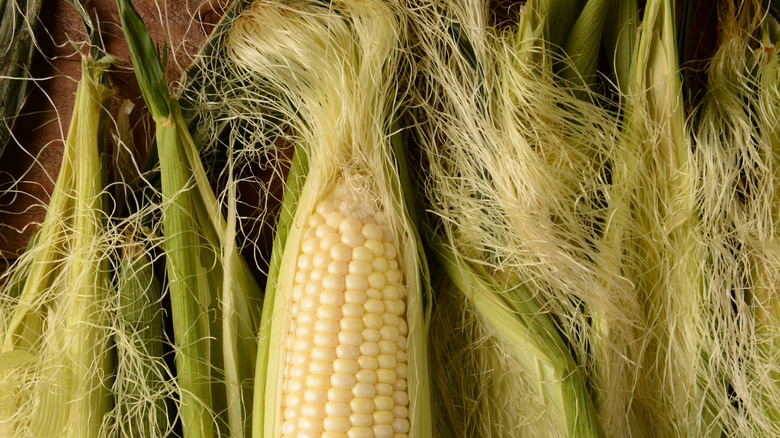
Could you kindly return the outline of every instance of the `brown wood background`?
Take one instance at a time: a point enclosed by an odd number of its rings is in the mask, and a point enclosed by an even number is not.
[[[12,194],[0,196],[0,272],[5,261],[15,258],[24,248],[35,224],[43,220],[45,211],[43,205],[47,204],[56,179],[63,152],[63,139],[68,131],[77,82],[80,75],[80,54],[70,41],[78,43],[87,40],[83,25],[72,6],[65,0],[45,0],[42,9],[38,40],[41,53],[34,62],[32,74],[36,78],[22,115],[16,122],[14,133],[20,144],[9,144],[0,160],[0,187],[8,187],[18,181]],[[230,0],[134,0],[135,7],[146,23],[153,37],[162,44],[167,40],[169,64],[167,74],[172,87],[177,86],[182,70],[190,65],[199,47],[229,5]],[[131,115],[131,122],[135,127],[136,144],[143,150],[147,148],[152,122],[144,106],[133,74],[129,67],[129,52],[123,37],[115,0],[93,0],[87,5],[97,13],[105,46],[109,53],[125,61],[114,65],[108,78],[114,91],[112,111],[115,116],[121,102],[127,98],[137,104]]]

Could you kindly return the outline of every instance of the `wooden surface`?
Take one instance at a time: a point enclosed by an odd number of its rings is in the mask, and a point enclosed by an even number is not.
[[[12,193],[0,197],[0,259],[13,259],[23,250],[33,228],[44,218],[44,208],[55,183],[63,152],[63,139],[67,133],[80,71],[80,54],[71,41],[78,45],[87,39],[84,28],[74,8],[65,0],[44,0],[38,42],[41,51],[33,65],[33,76],[36,80],[31,94],[14,128],[14,134],[19,144],[9,144],[0,160],[0,187],[14,189]],[[153,38],[161,43],[168,42],[168,80],[175,89],[180,79],[182,70],[189,66],[199,47],[231,0],[134,0],[135,7],[146,23]],[[146,150],[151,132],[151,120],[145,108],[128,61],[115,64],[109,75],[110,83],[115,92],[112,108],[114,116],[122,100],[129,99],[137,105],[131,115],[136,144],[142,151]],[[108,52],[123,60],[129,60],[129,52],[123,38],[115,0],[92,0],[89,5],[96,12],[100,22],[101,32]]]

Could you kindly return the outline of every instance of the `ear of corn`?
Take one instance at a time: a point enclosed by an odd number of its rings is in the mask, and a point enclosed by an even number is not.
[[[697,387],[700,413],[692,433],[713,436],[722,434],[770,436],[779,433],[777,405],[768,401],[778,398],[777,301],[777,191],[777,95],[778,65],[769,28],[772,20],[755,4],[734,5],[723,4],[720,10],[720,42],[708,70],[708,90],[694,119],[698,189],[703,239],[705,243],[707,278],[704,284],[701,312],[709,330],[702,330]]]
[[[437,237],[433,237],[432,246],[437,258],[452,281],[481,315],[490,315],[488,324],[493,335],[513,348],[515,357],[521,364],[523,370],[531,376],[533,384],[541,396],[542,402],[557,426],[550,433],[572,436],[602,436],[601,426],[591,401],[586,384],[557,329],[554,323],[535,303],[530,292],[522,285],[518,285],[511,298],[500,297],[499,293],[508,289],[496,281],[487,273],[481,271],[461,259]]]
[[[113,389],[116,406],[117,430],[120,435],[137,437],[166,435],[169,427],[166,400],[172,394],[166,382],[171,376],[164,361],[164,329],[161,287],[154,273],[152,263],[142,245],[131,235],[123,247],[116,276],[117,292],[117,310],[115,342],[117,351],[116,378]]]
[[[143,23],[130,2],[119,0],[118,5],[142,93],[155,120],[164,206],[163,223],[169,291],[171,298],[176,349],[177,378],[181,393],[180,413],[185,436],[211,436],[218,433],[237,437],[248,435],[250,428],[249,413],[252,405],[250,382],[255,368],[256,344],[255,335],[259,320],[258,300],[261,293],[234,241],[234,225],[227,225],[216,197],[210,186],[196,147],[188,131],[177,100],[169,96],[162,68],[153,43]],[[234,211],[234,203],[228,211]]]
[[[430,402],[426,392],[425,330],[419,245],[403,198],[389,140],[395,92],[393,75],[398,72],[398,49],[404,35],[402,18],[390,3],[368,2],[331,4],[339,13],[317,4],[256,3],[237,20],[229,40],[230,53],[237,65],[270,90],[295,132],[297,150],[280,219],[281,234],[277,234],[264,311],[265,322],[261,331],[256,389],[254,436],[416,436],[431,436]]]
[[[654,430],[666,435],[687,434],[694,418],[689,404],[695,397],[696,375],[701,317],[700,308],[702,280],[699,263],[702,254],[695,208],[694,170],[690,143],[686,129],[675,33],[674,4],[666,1],[650,1],[645,7],[642,24],[634,50],[624,109],[624,126],[619,149],[614,152],[609,165],[612,177],[611,186],[607,193],[611,220],[604,232],[605,246],[603,260],[617,261],[619,265],[606,268],[620,280],[609,285],[620,295],[631,297],[640,314],[639,333],[648,332],[647,340],[626,350],[635,366],[633,392],[622,404],[626,408],[631,431]],[[603,328],[606,337],[614,329],[606,319]],[[654,190],[647,190],[648,183]]]
[[[601,279],[587,268],[593,255],[594,226],[583,226],[580,217],[591,217],[596,223],[603,213],[596,205],[601,159],[611,145],[614,128],[610,114],[572,97],[569,90],[554,84],[551,60],[556,58],[543,41],[526,32],[534,14],[526,8],[517,34],[523,38],[518,45],[494,28],[484,26],[485,17],[475,16],[471,1],[424,5],[416,13],[420,75],[414,107],[419,117],[414,122],[424,157],[421,175],[429,206],[436,218],[426,234],[438,260],[453,281],[486,322],[491,336],[513,355],[513,371],[524,378],[531,391],[524,401],[513,398],[486,401],[476,410],[465,410],[460,414],[477,422],[480,417],[511,418],[512,412],[544,406],[548,416],[535,421],[516,415],[508,430],[541,430],[553,436],[600,436],[604,434],[587,386],[591,377],[586,343],[579,342],[592,332],[583,308],[604,310],[623,317],[614,296],[602,295]],[[453,39],[442,31],[452,20],[464,31]],[[473,400],[465,399],[460,404],[471,407]]]
[[[106,224],[103,187],[104,165],[102,157],[107,100],[113,95],[103,83],[108,61],[85,57],[82,62],[82,76],[78,87],[73,115],[65,146],[63,163],[44,222],[33,245],[20,263],[29,267],[23,269],[27,276],[20,294],[15,299],[3,300],[3,354],[16,359],[18,366],[2,374],[4,416],[1,425],[4,436],[51,436],[100,437],[105,416],[111,409],[109,386],[111,359],[109,352],[108,321],[110,278],[107,267]]]

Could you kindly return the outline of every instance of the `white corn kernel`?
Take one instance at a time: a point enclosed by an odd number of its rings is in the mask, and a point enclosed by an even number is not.
[[[321,304],[336,306],[341,306],[344,302],[344,295],[341,291],[332,289],[326,289],[319,295],[319,300]]]
[[[390,410],[394,408],[394,403],[391,397],[387,396],[380,395],[375,397],[373,401],[374,401],[375,409],[380,410]]]
[[[388,424],[375,424],[371,427],[374,432],[374,438],[392,438],[394,433],[392,426]]]
[[[347,432],[351,426],[351,424],[349,420],[346,416],[342,417],[330,417],[325,418],[323,422],[323,426],[325,431],[334,432]]]
[[[340,225],[344,220],[344,216],[339,212],[335,211],[325,216],[326,223],[335,229],[338,229]]]
[[[353,396],[357,398],[373,398],[376,394],[376,388],[372,385],[364,383],[356,383],[352,389]]]
[[[349,406],[351,412],[358,413],[372,413],[376,409],[374,403],[372,399],[364,398],[354,398],[350,401]]]
[[[393,421],[392,426],[395,432],[400,433],[408,433],[410,429],[410,425],[408,420],[404,418],[397,418]]]
[[[324,224],[324,219],[321,214],[315,212],[309,219],[308,224],[309,228],[315,229],[319,226],[323,224]]]
[[[327,400],[334,402],[348,403],[352,399],[352,395],[351,390],[347,389],[333,387],[333,388],[329,389],[327,393]]]
[[[373,330],[377,332],[376,339],[372,337],[367,339],[373,341],[378,340],[379,336],[378,330],[382,325],[382,318],[379,314],[371,312],[372,313],[367,313],[363,316],[362,321],[365,327],[364,331],[369,330]]]
[[[341,234],[352,233],[356,233],[361,231],[363,224],[361,220],[353,216],[349,216],[344,218],[339,227],[339,231]]]
[[[326,200],[319,203],[316,207],[316,213],[320,216],[324,218],[328,216],[332,212],[336,211],[336,207],[334,203]]]
[[[356,304],[361,305],[365,303],[367,299],[367,295],[365,291],[351,290],[346,290],[344,293],[344,299],[345,303]]]
[[[360,305],[349,303],[345,303],[347,304],[342,305],[340,310],[344,317],[362,317],[365,312],[364,307]]]
[[[392,395],[394,391],[392,385],[384,383],[377,383],[376,386],[376,391],[377,395],[388,396],[392,396]]]
[[[400,363],[395,366],[395,371],[399,379],[406,379],[408,376],[408,365],[404,363]]]
[[[398,328],[400,324],[398,316],[386,312],[382,314],[384,325]],[[400,329],[398,329],[399,331],[399,336],[400,334]]]
[[[364,303],[364,307],[366,312],[370,312],[380,316],[381,321],[381,315],[384,311],[385,306],[381,300],[375,299],[369,299]]]
[[[330,250],[330,255],[332,260],[339,261],[348,262],[351,260],[352,252],[352,248],[344,243],[336,243]]]
[[[305,296],[300,303],[300,309],[305,312],[309,312],[316,311],[320,304],[318,296]]]
[[[383,232],[379,226],[374,224],[367,224],[362,227],[361,233],[365,236],[366,239],[377,240],[382,240],[383,236]]]
[[[363,322],[360,318],[348,317],[343,317],[340,322],[340,329],[344,331],[355,332],[361,332],[364,328]]]
[[[367,427],[373,425],[373,417],[369,414],[358,413],[354,413],[349,416],[349,419],[353,427],[357,426],[358,427]]]
[[[359,332],[346,331],[342,331],[338,333],[338,341],[343,344],[354,346],[359,346],[363,341],[363,335]]]
[[[369,250],[370,250],[372,255],[372,259],[376,257],[384,255],[384,244],[380,241],[372,239],[369,239],[364,242],[363,246]]]
[[[347,262],[343,261],[333,261],[328,267],[328,273],[341,276],[346,276],[349,271],[349,266]]]
[[[343,234],[342,235],[342,242],[351,248],[357,247],[363,244],[365,240],[364,236],[359,233],[348,232]]]
[[[364,241],[364,244],[360,246],[353,248],[352,255],[353,260],[360,260],[370,262],[373,260],[374,256],[372,251],[366,247]],[[305,269],[302,266],[301,269]]]
[[[392,284],[387,284],[382,290],[382,296],[384,300],[392,300],[399,299],[399,295],[398,290],[396,286]]]
[[[327,333],[338,333],[340,330],[340,324],[338,321],[330,320],[320,320],[315,323],[315,328],[316,332]]]
[[[359,369],[357,360],[347,359],[336,359],[333,363],[333,367],[335,372],[349,374],[354,375]]]
[[[408,408],[405,406],[399,405],[395,405],[392,409],[393,414],[395,418],[407,418],[408,416]]]
[[[377,382],[389,384],[394,384],[397,380],[396,372],[394,370],[382,369],[376,370]]]
[[[328,251],[335,245],[341,241],[340,236],[335,232],[331,232],[326,234],[321,237],[320,246],[320,250],[324,251]]]
[[[282,432],[284,435],[293,436],[297,436],[299,431],[298,427],[298,423],[297,419],[296,421],[289,420],[284,422],[282,428]]]
[[[367,370],[358,370],[356,373],[356,379],[358,383],[376,384],[377,380],[377,374],[375,371]]]
[[[385,354],[381,354],[377,356],[377,360],[380,368],[389,369],[394,369],[397,363],[396,360],[395,355]]]
[[[308,370],[312,373],[329,376],[334,372],[333,367],[333,363],[329,361],[315,360],[310,363]]]
[[[349,273],[359,275],[365,277],[369,275],[374,271],[371,263],[363,260],[352,260],[349,264]]]
[[[310,417],[316,419],[322,419],[326,416],[324,405],[320,404],[305,404],[301,408],[301,415],[305,417]]]
[[[392,393],[392,397],[396,405],[405,406],[409,405],[408,404],[408,395],[406,392],[402,391],[395,391]]]
[[[339,339],[337,333],[316,333],[313,338],[314,344],[318,346],[331,347],[336,347],[339,343]]]
[[[362,332],[362,336],[365,341],[374,342],[378,342],[381,338],[379,331],[373,328],[367,327],[369,328],[365,328]],[[364,325],[366,323],[365,319],[364,321]]]
[[[332,227],[328,225],[323,223],[316,228],[316,230],[315,234],[317,238],[321,239],[327,235],[336,234],[336,230]],[[319,249],[321,245],[318,245],[317,249]]]
[[[378,342],[380,353],[385,354],[394,355],[397,349],[395,342],[383,339]]]
[[[389,410],[377,410],[372,413],[373,419],[373,424],[383,424],[390,425],[394,420],[393,413]]]
[[[334,348],[330,347],[325,347],[315,346],[311,352],[311,357],[315,360],[332,362],[336,357],[336,353]]]
[[[310,281],[312,281],[321,282],[328,274],[328,273],[327,269],[319,268],[315,269],[313,269],[310,274]]]
[[[331,274],[322,279],[322,284],[324,289],[329,289],[341,291],[345,290],[345,283],[346,285],[345,277]],[[349,289],[355,289],[350,287]]]
[[[342,389],[352,389],[356,382],[355,376],[351,374],[335,373],[331,375],[330,381],[333,388]],[[340,400],[333,400],[336,401],[342,401]]]
[[[290,408],[288,408],[284,410],[284,416],[285,420],[292,420],[294,421],[300,418],[300,411],[296,409]]]
[[[390,243],[386,242],[384,244],[384,257],[389,260],[394,259],[395,259],[397,255],[397,251],[396,246]],[[395,267],[391,268],[395,270]]]
[[[357,360],[359,365],[361,369],[376,370],[378,367],[378,362],[376,357],[364,356],[360,356]]]
[[[339,320],[342,316],[342,310],[337,306],[325,305],[321,305],[316,312],[316,316],[322,319]]]
[[[334,402],[330,401],[326,403],[325,408],[326,415],[330,417],[347,417],[351,412],[350,406],[346,403]]]
[[[308,374],[309,370],[305,367],[294,366],[289,368],[289,377],[294,379],[295,378],[303,378]]]
[[[343,280],[345,283],[346,289],[364,291],[368,288],[369,283],[366,277],[362,275],[356,274],[348,274]]]
[[[311,254],[303,253],[298,257],[297,264],[298,269],[307,271],[311,271],[313,268],[313,255]]]
[[[376,357],[379,353],[379,345],[375,342],[363,342],[359,348],[360,353],[363,355]]]
[[[304,401],[308,403],[325,403],[327,400],[327,394],[324,390],[308,389],[304,393]]]
[[[340,345],[336,347],[336,355],[338,358],[349,359],[357,359],[360,355],[360,351],[357,346],[347,345]]]

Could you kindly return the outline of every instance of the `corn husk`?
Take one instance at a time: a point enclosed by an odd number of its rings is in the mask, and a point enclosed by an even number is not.
[[[178,386],[181,392],[179,408],[184,436],[194,437],[224,435],[233,437],[248,436],[250,429],[249,413],[252,409],[252,380],[255,367],[256,333],[259,322],[259,308],[260,290],[247,264],[240,255],[235,242],[234,203],[228,203],[228,224],[220,209],[220,204],[211,187],[196,146],[188,130],[176,99],[170,95],[160,59],[145,26],[129,1],[119,1],[120,14],[142,94],[155,120],[162,190],[164,244],[175,341]]]
[[[104,199],[103,144],[107,116],[106,103],[112,94],[104,84],[104,75],[110,59],[97,60],[89,56],[82,60],[82,71],[62,165],[46,215],[33,246],[22,257],[14,269],[26,270],[27,278],[18,296],[9,295],[2,300],[2,355],[17,365],[6,369],[0,378],[3,386],[1,405],[4,436],[75,437],[98,437],[105,426],[104,417],[111,410],[110,379],[112,374],[109,336],[111,275],[108,270],[108,242]]]
[[[12,137],[12,130],[17,117],[20,113],[28,95],[28,84],[31,77],[30,70],[36,50],[35,43],[35,37],[39,23],[39,16],[43,0],[2,0],[0,4],[0,93],[3,97],[0,101],[0,157]]]
[[[287,307],[291,301],[291,284],[303,229],[317,204],[337,192],[345,193],[356,202],[380,213],[396,237],[408,295],[406,317],[409,327],[408,364],[410,437],[430,437],[432,420],[427,385],[425,293],[419,242],[403,197],[391,141],[398,92],[395,75],[401,73],[399,52],[406,36],[403,18],[396,4],[370,1],[357,3],[335,2],[328,7],[315,3],[256,2],[235,21],[228,45],[230,55],[238,68],[237,77],[250,75],[259,105],[267,105],[281,115],[281,123],[291,127],[287,139],[297,147],[280,215],[267,289],[256,379],[254,437],[277,436],[282,424],[280,404],[285,343],[282,334],[287,332]]]

